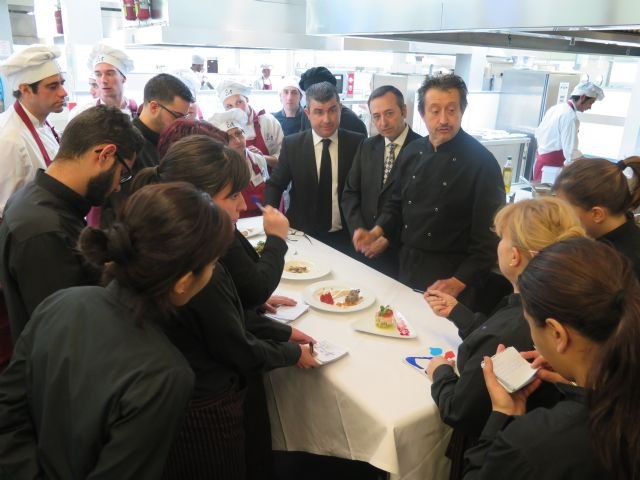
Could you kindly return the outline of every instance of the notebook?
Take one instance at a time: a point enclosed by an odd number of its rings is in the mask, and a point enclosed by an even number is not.
[[[534,380],[538,369],[532,369],[531,364],[521,357],[520,353],[513,347],[508,347],[502,352],[495,354],[492,358],[494,372],[499,382],[509,393],[513,393],[519,390]],[[484,361],[482,365],[484,368]]]
[[[348,352],[346,349],[327,340],[321,340],[313,345],[314,356],[317,362],[322,365],[335,361],[345,356]]]
[[[303,314],[309,310],[309,305],[308,305],[302,301],[298,301],[297,305],[293,306],[278,306],[277,312],[265,314],[265,316],[277,321],[284,323],[288,323],[298,318]]]

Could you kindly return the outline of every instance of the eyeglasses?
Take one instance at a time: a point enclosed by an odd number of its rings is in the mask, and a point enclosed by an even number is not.
[[[122,168],[120,174],[120,184],[123,184],[131,180],[133,176],[133,172],[122,158],[116,150],[115,155],[118,162],[121,164]]]
[[[129,181],[133,178],[133,172],[122,158],[116,150],[115,155],[116,161],[121,164],[122,168],[121,168],[119,184],[123,184]],[[97,149],[94,153],[99,153],[103,151],[103,149]]]
[[[188,112],[185,114],[171,110],[163,105],[157,101],[157,105],[161,108],[166,111],[170,114],[176,119],[182,119],[187,118],[191,115]]]

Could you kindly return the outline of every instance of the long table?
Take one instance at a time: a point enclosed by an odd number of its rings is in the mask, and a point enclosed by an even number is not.
[[[450,435],[450,429],[440,420],[437,408],[430,395],[431,384],[426,375],[406,364],[405,357],[415,355],[427,355],[431,346],[456,351],[460,340],[452,323],[433,314],[421,294],[310,237],[291,235],[288,256],[306,257],[330,266],[332,272],[320,279],[304,281],[282,280],[276,292],[301,299],[304,288],[317,281],[332,280],[351,286],[367,288],[375,294],[376,300],[372,306],[358,312],[332,313],[312,308],[290,324],[319,340],[326,339],[347,349],[349,354],[333,363],[311,370],[292,368],[277,369],[264,377],[271,421],[274,450],[298,451],[364,461],[391,474],[391,478],[407,480],[443,479],[448,477],[449,463],[444,454]],[[388,305],[402,313],[418,335],[412,339],[397,339],[355,331],[352,325],[366,316],[374,324],[374,317],[381,304]],[[238,229],[261,228],[261,216],[238,221]],[[260,236],[249,239],[254,243]]]

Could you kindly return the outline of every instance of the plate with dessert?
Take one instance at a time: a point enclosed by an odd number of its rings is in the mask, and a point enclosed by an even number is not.
[[[239,229],[240,233],[246,238],[250,238],[255,236],[257,235],[264,234],[264,229],[261,227],[248,227],[250,228],[245,228]]]
[[[402,314],[388,305],[381,305],[373,317],[365,317],[353,324],[353,328],[358,331],[390,337],[406,339],[415,338],[417,335],[413,328]]]
[[[330,312],[337,312],[344,313],[362,310],[372,305],[375,301],[375,295],[370,291],[364,288],[352,285],[347,282],[331,281],[322,281],[308,286],[303,292],[303,298],[307,304],[318,309]]]
[[[310,280],[322,277],[328,274],[331,270],[327,262],[321,262],[312,258],[295,255],[286,258],[282,275],[282,279],[295,280]]]

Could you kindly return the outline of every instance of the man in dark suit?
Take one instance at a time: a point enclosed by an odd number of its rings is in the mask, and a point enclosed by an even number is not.
[[[370,229],[374,227],[376,220],[393,189],[393,168],[402,148],[420,137],[406,123],[407,108],[402,94],[396,87],[385,85],[374,90],[369,97],[368,104],[372,119],[379,133],[365,140],[357,152],[349,175],[346,182],[341,204],[351,236],[359,228]],[[382,236],[364,249],[358,259],[387,275],[396,278],[398,270],[398,253],[397,240]]]
[[[336,88],[330,82],[320,82],[309,87],[306,93],[307,104],[305,113],[310,122],[312,129],[285,137],[283,142],[278,165],[267,182],[265,197],[267,204],[277,207],[280,203],[281,195],[291,182],[290,205],[287,214],[292,228],[306,232],[331,246],[344,252],[352,252],[349,235],[340,206],[342,192],[355,154],[365,136],[339,128],[341,106]]]

